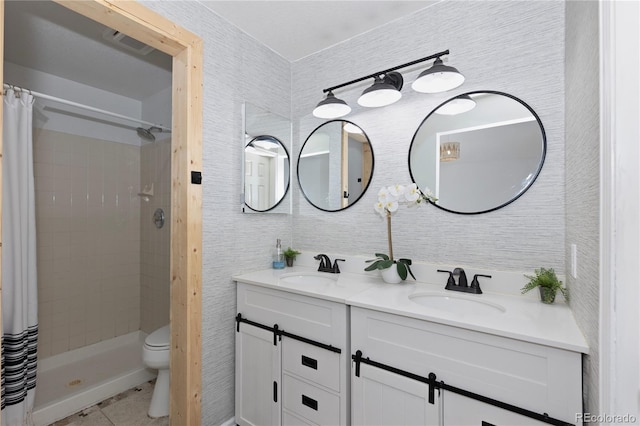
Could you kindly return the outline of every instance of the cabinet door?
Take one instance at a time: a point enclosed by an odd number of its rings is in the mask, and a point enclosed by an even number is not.
[[[281,391],[280,387],[281,367],[281,347],[280,342],[274,346],[274,333],[246,324],[240,324],[240,331],[236,333],[236,376],[235,421],[239,426],[251,425],[260,426],[277,425],[281,424]]]
[[[352,425],[372,426],[377,425],[424,425],[435,426],[441,424],[440,406],[438,391],[436,391],[434,404],[430,404],[428,400],[429,388],[427,384],[390,372],[365,364],[360,364],[360,377],[355,376],[355,369],[352,367]]]
[[[461,426],[540,426],[548,424],[536,420],[507,410],[450,392],[442,391],[442,397],[444,425]]]

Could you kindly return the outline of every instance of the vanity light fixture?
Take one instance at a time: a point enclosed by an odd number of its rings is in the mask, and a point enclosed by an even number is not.
[[[332,119],[336,118],[341,117],[348,114],[351,110],[348,104],[344,101],[335,97],[335,96],[330,89],[325,99],[318,103],[316,107],[313,111],[313,115],[319,118],[328,119]]]
[[[457,160],[460,158],[460,142],[444,142],[446,143],[441,143],[440,148],[440,162],[449,162]]]
[[[438,93],[447,91],[458,87],[463,84],[465,78],[456,68],[445,65],[440,57],[437,57],[432,67],[422,72],[416,80],[412,83],[412,87],[415,91],[423,93]]]
[[[378,72],[331,87],[323,89],[323,93],[327,93],[326,98],[319,103],[313,111],[315,117],[326,119],[338,118],[348,114],[352,110],[345,101],[335,97],[333,91],[340,88],[372,78],[374,79],[373,85],[365,89],[358,100],[358,104],[365,107],[377,107],[389,105],[399,100],[402,96],[400,91],[403,85],[403,76],[397,70],[430,60],[435,59],[433,66],[420,74],[419,78],[411,85],[414,90],[424,93],[438,93],[453,89],[461,85],[464,81],[464,76],[453,67],[444,65],[441,57],[449,54],[449,49],[441,52]]]
[[[476,102],[468,95],[461,95],[447,102],[436,110],[434,112],[441,115],[455,115],[470,111],[475,108]]]
[[[380,107],[392,104],[398,101],[402,96],[400,91],[403,85],[403,78],[401,74],[397,72],[391,72],[378,76],[374,77],[374,82],[372,86],[364,90],[362,94],[357,101],[359,105],[366,107]]]

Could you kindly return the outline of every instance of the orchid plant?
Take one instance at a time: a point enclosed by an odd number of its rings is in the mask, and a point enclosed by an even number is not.
[[[416,182],[406,186],[398,184],[381,188],[378,194],[378,200],[374,205],[375,211],[387,220],[387,226],[388,246],[389,254],[379,253],[374,254],[377,258],[365,261],[372,264],[365,268],[365,271],[380,270],[386,269],[392,267],[395,263],[398,274],[404,281],[409,274],[415,281],[415,277],[410,269],[411,259],[404,258],[394,259],[392,243],[391,216],[398,211],[400,205],[411,207],[417,206],[424,202],[435,202],[437,199],[428,188],[424,192],[418,188]]]

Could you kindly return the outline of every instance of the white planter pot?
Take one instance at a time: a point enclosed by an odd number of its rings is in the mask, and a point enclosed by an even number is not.
[[[403,280],[402,279],[398,273],[397,270],[397,265],[393,264],[391,267],[384,269],[381,270],[381,274],[383,279],[386,283],[395,284],[399,283]]]

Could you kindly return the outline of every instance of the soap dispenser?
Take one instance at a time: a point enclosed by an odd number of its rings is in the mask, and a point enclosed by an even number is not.
[[[277,239],[276,247],[274,251],[273,257],[272,264],[273,269],[284,269],[285,267],[285,260],[281,245],[281,240]]]

